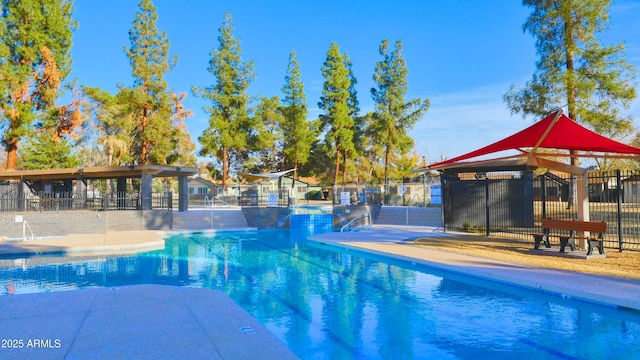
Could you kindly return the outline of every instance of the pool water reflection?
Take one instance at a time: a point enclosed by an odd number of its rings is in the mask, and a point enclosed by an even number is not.
[[[16,293],[58,290],[80,287],[98,287],[148,283],[221,289],[277,336],[301,358],[415,358],[461,359],[526,357],[530,359],[567,358],[628,358],[640,353],[640,315],[636,312],[616,310],[571,301],[511,287],[474,280],[426,267],[352,251],[347,253],[333,250],[305,240],[305,235],[299,232],[266,231],[180,234],[167,239],[165,249],[132,256],[104,258],[31,258],[0,269],[0,281],[13,283]]]

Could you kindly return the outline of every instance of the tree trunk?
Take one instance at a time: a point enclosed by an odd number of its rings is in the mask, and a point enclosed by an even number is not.
[[[143,114],[141,126],[141,164],[146,164],[147,160],[147,154],[148,150],[147,148],[148,146],[145,134],[147,123],[147,119],[148,111],[146,105],[143,110]]]
[[[294,168],[292,182],[291,189],[294,189],[294,187],[297,177],[297,169],[298,161],[296,157],[294,160]]]
[[[16,170],[17,166],[17,140],[13,140],[7,144],[6,149],[7,153],[7,157],[6,170]]]
[[[336,148],[336,160],[335,164],[334,181],[334,185],[335,187],[338,183],[339,172],[340,162],[340,149],[338,145]]]
[[[280,167],[280,171],[284,171],[286,170],[285,165],[286,167],[286,159],[285,155],[284,150],[286,147],[286,142],[283,142],[282,153],[281,163]]]
[[[347,156],[346,151],[343,155],[343,160],[342,177],[342,182],[344,188],[346,181],[346,172],[347,160]]]
[[[390,154],[390,146],[386,146],[385,149],[385,160],[384,171],[385,191],[385,195],[389,195],[388,176],[388,170]]]
[[[565,47],[565,56],[567,76],[566,81],[567,97],[568,117],[577,122],[576,105],[576,93],[575,74],[574,63],[575,55],[573,50],[574,46],[572,34],[573,32],[573,25],[570,12],[565,15],[564,27]],[[576,185],[576,178],[574,175],[570,175],[567,203],[568,210],[576,205],[576,194],[577,190]],[[579,166],[579,161],[574,150],[570,150],[570,164],[574,166]]]
[[[227,185],[228,169],[227,162],[228,154],[227,147],[223,147],[222,150],[222,154],[223,174],[222,179],[223,185],[222,183],[223,194],[227,193],[226,192]]]

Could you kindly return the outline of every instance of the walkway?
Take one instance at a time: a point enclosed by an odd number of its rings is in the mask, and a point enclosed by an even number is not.
[[[640,282],[609,277],[534,267],[456,253],[409,245],[405,241],[422,237],[450,236],[437,228],[414,226],[374,225],[372,230],[344,233],[328,233],[312,236],[311,240],[334,246],[349,248],[416,262],[453,272],[545,292],[567,298],[609,306],[618,306],[640,310]]]
[[[139,285],[114,288],[98,288],[12,296],[0,296],[0,358],[5,359],[235,359],[293,359],[297,358],[286,346],[223,293],[215,290],[155,285]]]
[[[62,237],[54,238],[17,241],[0,241],[0,257],[12,256],[13,257],[37,254],[57,254],[80,253],[102,254],[125,253],[156,250],[164,248],[164,233],[153,231],[120,231],[116,232],[109,232],[105,234],[73,234]]]
[[[15,257],[32,255],[55,254],[84,254],[99,255],[122,254],[151,251],[164,248],[164,237],[169,233],[165,231],[138,230],[136,231],[115,231],[104,234],[71,234],[63,237],[18,241],[0,241],[0,257]],[[218,231],[228,231],[254,229],[256,228],[225,228]],[[217,230],[206,229],[202,232],[214,232]],[[180,232],[172,231],[172,235]]]

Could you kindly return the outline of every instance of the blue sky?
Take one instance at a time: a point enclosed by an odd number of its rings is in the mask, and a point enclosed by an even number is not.
[[[382,59],[377,50],[383,39],[403,41],[403,53],[409,70],[407,99],[430,98],[431,108],[410,133],[415,140],[415,149],[430,162],[459,155],[498,140],[530,125],[534,119],[510,114],[501,98],[512,83],[524,84],[534,73],[536,58],[533,39],[521,29],[530,11],[515,0],[407,0],[403,1],[381,0],[278,0],[225,1],[201,0],[155,0],[159,29],[166,32],[171,44],[170,54],[179,56],[177,66],[165,76],[173,91],[189,93],[185,105],[195,113],[187,122],[194,143],[208,124],[208,114],[201,109],[208,103],[190,94],[191,86],[210,86],[215,80],[206,70],[212,49],[217,48],[218,31],[227,12],[231,13],[235,28],[234,35],[240,39],[244,61],[252,61],[257,75],[249,91],[252,96],[280,96],[290,51],[297,51],[311,117],[316,118],[320,112],[317,106],[323,83],[321,69],[331,42],[336,42],[350,56],[358,82],[357,87],[362,114],[373,109],[370,92],[375,63]],[[74,17],[80,24],[74,35],[72,76],[81,84],[100,87],[115,93],[118,83],[131,86],[130,66],[123,49],[130,45],[128,36],[137,8],[137,1],[76,1]],[[602,37],[606,43],[625,41],[628,61],[640,70],[640,1],[614,0],[610,13],[610,28]],[[640,101],[636,100],[628,113],[640,120]]]

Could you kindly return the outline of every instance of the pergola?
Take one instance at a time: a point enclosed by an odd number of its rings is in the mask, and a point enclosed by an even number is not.
[[[115,179],[118,192],[126,192],[126,179],[139,178],[140,184],[141,210],[151,210],[152,179],[159,177],[178,177],[179,211],[186,211],[188,207],[188,176],[198,174],[198,168],[155,165],[145,165],[147,164],[111,167],[70,168],[38,170],[0,170],[0,180],[40,181],[45,182],[59,180],[67,181],[78,180],[78,186],[86,186],[86,180],[97,179]]]
[[[533,125],[523,130],[501,140],[471,152],[415,170],[417,171],[438,170],[456,172],[499,171],[514,170],[532,170],[538,168],[544,168],[567,173],[577,176],[577,188],[578,220],[589,221],[589,209],[587,173],[588,169],[557,161],[556,158],[578,157],[593,158],[625,158],[640,159],[640,148],[628,145],[609,139],[582,126],[563,114],[562,110],[558,109]],[[509,150],[517,154],[495,158],[480,160],[476,159],[483,156]]]

